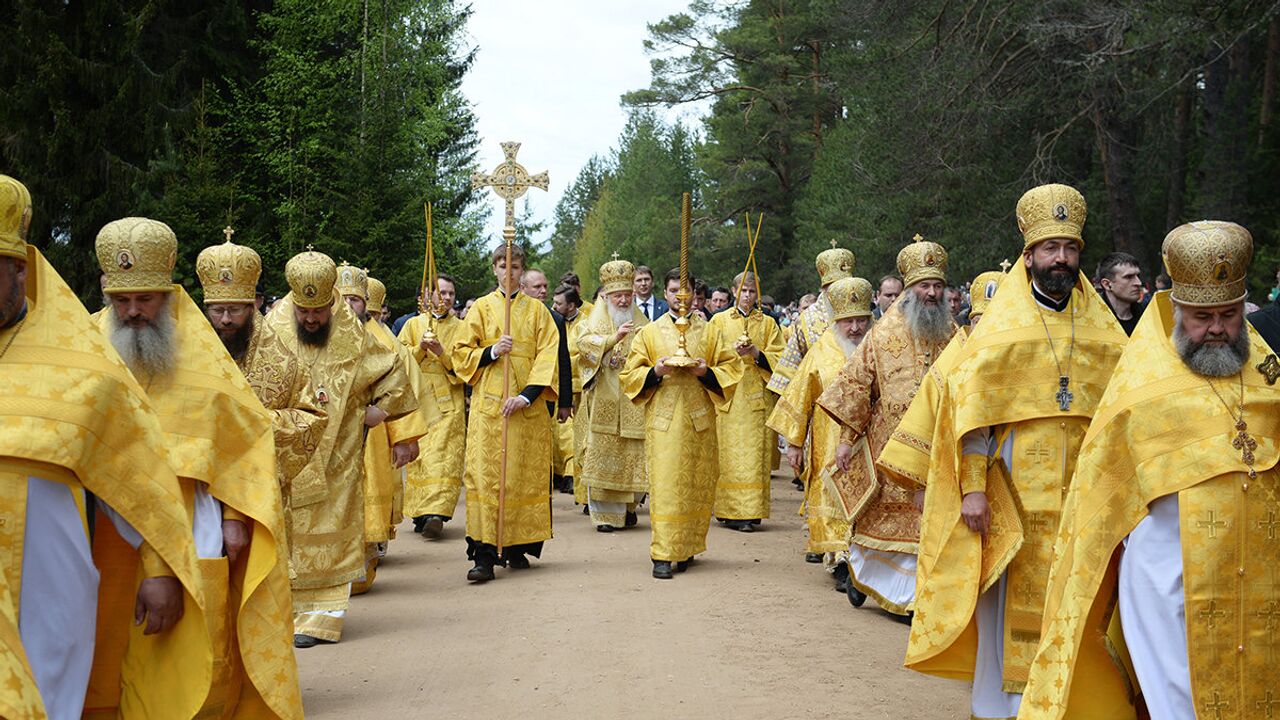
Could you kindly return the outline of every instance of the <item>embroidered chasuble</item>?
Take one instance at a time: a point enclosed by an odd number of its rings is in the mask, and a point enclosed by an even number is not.
[[[142,536],[138,552],[119,537],[111,521],[99,511],[95,519],[93,561],[102,577],[87,578],[97,587],[97,638],[80,638],[77,652],[95,653],[85,704],[86,716],[121,713],[127,717],[194,716],[209,696],[213,659],[203,607],[204,591],[182,490],[168,463],[163,433],[146,395],[67,285],[34,247],[27,247],[27,318],[0,360],[0,518],[0,617],[0,669],[12,689],[0,702],[0,715],[21,717],[26,710],[41,706],[16,627],[19,621],[29,478],[36,478],[68,487],[78,510],[86,554],[90,543],[84,491],[117,513]],[[168,632],[147,636],[133,621],[134,602],[141,578],[176,575],[185,589],[183,618]]]
[[[247,558],[230,567],[226,557],[197,558],[204,579],[205,613],[214,647],[214,684],[201,712],[214,715],[299,717],[303,716],[292,646],[291,603],[288,582],[281,495],[276,473],[272,420],[207,319],[180,285],[173,285],[167,310],[172,314],[175,343],[173,372],[140,379],[161,423],[170,465],[183,487],[188,513],[192,513],[196,482],[206,484],[209,494],[223,504],[223,519],[244,520],[251,537]],[[98,316],[104,338],[110,334],[111,309]]]
[[[973,680],[979,633],[975,617],[979,596],[1000,582],[1003,611],[1002,692],[1022,693],[1041,632],[1045,588],[1063,499],[1069,488],[1080,443],[1127,338],[1112,314],[1083,276],[1073,291],[1068,310],[1054,313],[1035,302],[1026,270],[1008,273],[979,325],[970,332],[942,386],[932,446],[918,559],[916,607],[906,658],[907,666],[920,672],[957,679]],[[964,493],[985,491],[992,510],[992,527],[985,540],[964,525],[959,512]],[[1048,347],[1050,335],[1059,358],[1066,358],[1074,334],[1069,389],[1074,398],[1065,412],[1056,397],[1061,371]],[[962,454],[964,434],[990,428],[999,452],[990,457]],[[1122,688],[1117,695],[1099,695],[1098,707],[1129,706]]]
[[[558,351],[559,333],[549,310],[541,303],[518,291],[511,302],[510,396],[516,395],[532,384],[543,389],[530,405],[508,417],[507,453],[502,453],[503,357],[486,363],[484,357],[503,335],[505,299],[497,290],[478,299],[454,336],[451,352],[456,375],[473,386],[467,441],[465,469],[467,536],[476,543],[507,547],[539,543],[552,537],[550,498],[552,418],[545,403],[556,401],[558,386]],[[497,520],[500,476],[504,459],[506,464],[504,536],[499,544]]]
[[[645,408],[645,448],[649,477],[651,538],[650,559],[679,562],[705,551],[718,471],[715,414],[716,408],[728,406],[744,367],[729,341],[721,337],[719,329],[691,313],[686,338],[688,355],[704,359],[720,390],[719,394],[682,368],[663,378],[646,382],[659,359],[673,355],[678,347],[678,331],[670,312],[642,328],[635,337],[620,379],[623,394]]]
[[[722,339],[732,346],[745,330],[760,354],[763,364],[748,356],[740,356],[743,372],[730,401],[716,413],[719,467],[713,514],[718,519],[762,519],[770,517],[770,480],[777,450],[777,435],[766,423],[778,396],[766,390],[773,368],[779,365],[784,348],[779,327],[773,319],[757,309],[745,317],[736,306],[712,316],[710,324],[716,326]]]
[[[792,326],[792,331],[779,360],[767,385],[768,389],[777,394],[782,393],[805,355],[832,323],[832,310],[830,301],[825,291],[819,294],[815,303],[803,311]]]
[[[968,336],[969,328],[961,327],[930,367],[907,411],[892,432],[876,460],[876,465],[883,478],[897,483],[909,490],[923,489],[927,479],[932,443],[943,386]]]
[[[806,448],[801,476],[805,484],[804,513],[808,528],[807,553],[842,553],[847,551],[850,525],[838,501],[820,477],[821,470],[833,462],[840,435],[840,425],[828,414],[817,407],[816,402],[823,390],[843,368],[847,358],[835,335],[834,326],[828,329],[806,355],[777,402],[768,420],[768,426],[776,431],[791,445]]]
[[[328,419],[316,447],[285,490],[290,540],[290,577],[293,590],[295,632],[337,642],[341,632],[341,618],[322,614],[346,610],[350,582],[364,575],[364,422],[366,406],[377,405],[394,420],[413,412],[418,404],[397,353],[381,344],[356,317],[341,296],[334,297],[327,343],[321,347],[306,346],[298,338],[292,296],[287,294],[267,316],[266,323],[297,361],[306,380],[289,405],[296,408],[319,405]]]
[[[421,348],[420,340],[429,326],[428,316],[420,314],[405,322],[398,339],[410,352],[417,363],[425,386],[433,396],[441,417],[429,426],[427,435],[420,439],[420,456],[408,466],[404,502],[404,513],[410,517],[433,515],[451,518],[457,505],[462,485],[466,436],[465,384],[453,371],[450,349],[455,335],[463,325],[463,321],[451,314],[435,320],[435,332],[444,352],[440,357]]]
[[[603,300],[593,307],[592,314],[577,325],[575,348],[583,385],[582,402],[577,412],[575,430],[585,432],[585,450],[578,456],[581,460],[575,480],[586,489],[597,502],[614,503],[634,503],[648,490],[648,478],[645,467],[645,410],[623,394],[620,376],[639,329],[650,323],[637,306],[630,307],[631,321],[636,331],[619,341],[615,341],[616,328],[610,315],[608,300]],[[621,527],[625,522],[625,508],[622,517],[599,518],[601,523]]]
[[[1207,379],[1187,369],[1170,339],[1175,322],[1168,292],[1161,292],[1144,313],[1100,401],[1079,455],[1073,484],[1066,497],[1045,603],[1045,636],[1031,669],[1020,718],[1103,717],[1095,699],[1116,687],[1127,687],[1128,674],[1108,661],[1106,626],[1116,609],[1118,568],[1125,562],[1124,541],[1162,498],[1176,497],[1181,571],[1177,592],[1185,603],[1185,662],[1190,670],[1190,695],[1199,718],[1268,718],[1280,711],[1280,696],[1275,679],[1280,668],[1280,501],[1280,386],[1270,384],[1256,366],[1273,351],[1256,332],[1250,332],[1250,355],[1243,368],[1246,434],[1255,441],[1251,478],[1235,428],[1240,375],[1213,380],[1230,409],[1212,392]]]

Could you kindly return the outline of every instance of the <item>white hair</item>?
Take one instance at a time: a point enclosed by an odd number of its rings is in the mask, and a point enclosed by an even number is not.
[[[107,310],[110,321],[110,339],[113,346],[132,371],[153,376],[167,374],[173,369],[176,351],[174,321],[168,310],[170,298],[166,295],[156,318],[143,327],[135,328],[123,323],[113,307]]]
[[[1172,335],[1172,341],[1184,364],[1197,374],[1207,377],[1230,377],[1240,372],[1247,361],[1250,353],[1247,322],[1242,324],[1241,330],[1235,338],[1222,345],[1207,345],[1203,339],[1198,342],[1191,340],[1183,328],[1183,315],[1181,306],[1174,303],[1174,316],[1175,322]]]

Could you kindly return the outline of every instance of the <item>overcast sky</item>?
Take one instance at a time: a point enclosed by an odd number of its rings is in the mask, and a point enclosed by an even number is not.
[[[546,230],[533,240],[541,242],[549,235],[551,214],[562,193],[592,154],[606,155],[624,127],[626,115],[618,100],[623,92],[649,86],[649,58],[642,47],[649,23],[686,9],[689,0],[475,0],[468,28],[471,44],[479,49],[475,65],[463,81],[462,90],[472,104],[478,121],[481,170],[489,173],[503,160],[499,142],[512,140],[524,143],[517,159],[532,174],[549,171],[550,192],[532,189],[525,195],[536,218],[548,220]],[[492,210],[486,229],[495,245],[500,240],[503,213],[496,197],[489,193],[485,196]]]

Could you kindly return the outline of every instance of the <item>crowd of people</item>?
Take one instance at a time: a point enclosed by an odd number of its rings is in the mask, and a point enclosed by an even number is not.
[[[1270,717],[1280,663],[1280,389],[1280,301],[1247,313],[1253,239],[1241,225],[1208,220],[1175,227],[1165,239],[1157,292],[1148,291],[1132,255],[1108,254],[1090,279],[1079,270],[1087,203],[1073,187],[1040,185],[1018,200],[1019,260],[959,284],[947,275],[948,249],[917,235],[875,286],[857,275],[854,251],[833,245],[815,258],[818,292],[778,308],[751,271],[713,288],[675,268],[661,276],[618,256],[600,266],[592,301],[571,272],[553,288],[517,245],[497,247],[490,256],[495,290],[462,303],[448,274],[423,291],[419,311],[391,320],[383,283],[310,247],[285,264],[288,296],[264,303],[259,254],[227,237],[198,254],[202,308],[172,278],[179,239],[159,220],[127,217],[104,226],[95,240],[106,306],[91,315],[27,236],[33,202],[20,181],[0,175],[0,538],[5,539],[0,591],[0,717],[302,717],[294,651],[340,640],[352,597],[368,591],[401,524],[437,543],[463,500],[468,583],[480,584],[529,567],[552,539],[552,492],[572,493],[598,533],[637,532],[647,514],[650,575],[667,581],[695,566],[715,520],[727,531],[752,533],[769,519],[773,474],[785,461],[803,492],[806,538],[795,538],[797,557],[822,568],[856,608],[867,601],[909,627],[907,668],[972,684],[971,715],[980,718]]]

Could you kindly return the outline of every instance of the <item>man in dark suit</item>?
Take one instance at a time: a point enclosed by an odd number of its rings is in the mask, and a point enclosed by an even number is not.
[[[662,299],[654,296],[653,291],[653,277],[651,269],[642,265],[636,268],[633,284],[634,292],[634,303],[650,321],[656,320],[668,311],[668,303]]]

